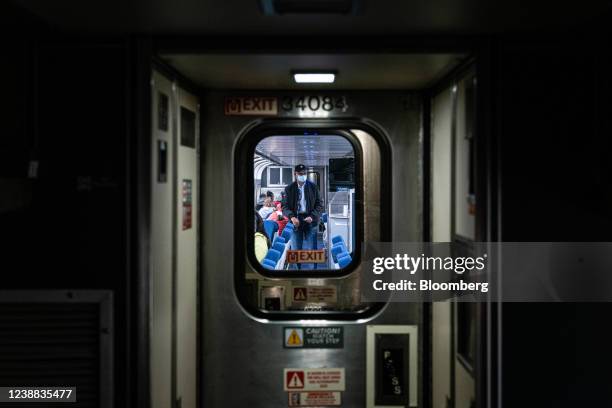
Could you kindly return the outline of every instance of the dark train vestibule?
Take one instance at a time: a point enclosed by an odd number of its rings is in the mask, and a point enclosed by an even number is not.
[[[439,4],[361,0],[266,0],[110,2],[11,0],[0,8],[4,59],[0,64],[5,82],[4,137],[0,145],[0,229],[3,235],[3,278],[0,287],[0,406],[45,406],[68,402],[75,407],[200,408],[235,407],[465,408],[609,406],[609,337],[603,330],[611,299],[610,186],[606,139],[612,129],[609,111],[610,61],[609,1],[581,5],[501,3],[495,7],[481,0]]]

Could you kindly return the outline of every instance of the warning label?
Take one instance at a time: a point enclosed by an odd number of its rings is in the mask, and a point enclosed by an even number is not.
[[[320,287],[308,287],[308,302],[337,302],[337,292],[335,286],[322,286]]]
[[[312,286],[308,287],[293,287],[293,302],[303,302],[326,303],[333,303],[337,302],[337,290],[335,286]]]
[[[293,288],[293,300],[297,302],[303,301],[303,302],[307,301],[307,288],[305,287],[296,287],[298,288]]]
[[[341,392],[318,391],[320,392],[314,392],[289,392],[289,397],[288,406],[316,407],[329,406],[341,406]]]
[[[295,389],[304,389],[304,371],[286,371],[285,376],[286,377],[285,386],[286,390]]]
[[[285,347],[304,347],[303,337],[304,339],[304,333],[302,328],[284,328],[284,343]]]
[[[304,391],[345,391],[345,373],[344,368],[330,368],[310,369],[286,368],[284,371],[284,379],[285,391],[299,390]]]
[[[341,348],[344,346],[343,341],[343,327],[339,326],[322,326],[316,327],[311,326],[307,327],[284,327],[284,346],[287,348]]]

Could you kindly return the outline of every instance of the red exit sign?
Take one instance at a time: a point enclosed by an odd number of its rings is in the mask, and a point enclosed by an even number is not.
[[[287,263],[322,263],[326,262],[325,249],[321,250],[291,250],[287,251]]]
[[[278,99],[275,97],[226,97],[225,100],[224,109],[225,115],[234,115],[239,116],[243,115],[262,116],[276,116],[278,113]]]

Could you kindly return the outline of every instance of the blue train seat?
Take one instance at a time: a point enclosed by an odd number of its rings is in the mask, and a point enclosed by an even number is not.
[[[278,252],[280,251],[274,249],[270,249],[267,253],[264,259],[266,260],[270,260],[276,264],[280,258],[281,256],[281,252]]]
[[[343,268],[350,264],[352,260],[351,256],[347,253],[344,253],[339,255],[338,258],[338,264],[340,268]]]
[[[282,236],[278,236],[276,237],[275,237],[272,243],[272,247],[273,247],[278,243],[280,243],[284,245],[286,244],[286,240]]]
[[[273,239],[274,237],[274,233],[278,231],[279,227],[277,222],[270,220],[266,220],[262,223],[264,224],[264,229],[268,237],[268,238]]]
[[[281,254],[285,251],[285,243],[284,239],[281,241],[275,240],[275,242],[272,247],[272,249],[279,251]]]
[[[291,240],[291,235],[292,237],[293,230],[291,229],[284,228],[282,233],[281,235],[287,242]]]
[[[342,243],[346,246],[342,237],[343,236],[337,235],[333,237],[332,238],[332,244],[335,245],[335,244]]]
[[[268,259],[264,259],[262,263],[262,267],[263,266],[268,269],[275,269],[276,267],[276,263]]]
[[[339,243],[339,244],[334,245],[331,250],[331,254],[334,262],[337,262],[337,258],[338,254],[345,252],[345,253],[349,252],[346,250],[346,248],[343,243]]]

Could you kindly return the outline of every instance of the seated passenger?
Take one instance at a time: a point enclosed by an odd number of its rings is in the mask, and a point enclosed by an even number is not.
[[[265,197],[264,203],[263,207],[259,210],[259,214],[263,220],[266,220],[274,210],[275,209],[272,201],[269,197]]]
[[[263,194],[260,194],[259,198],[255,207],[255,208],[258,212],[264,205],[264,201],[266,197],[266,195],[262,193]]]
[[[270,214],[269,219],[277,222],[279,227],[278,231],[278,235],[281,235],[283,230],[287,224],[289,220],[285,217],[283,216],[281,204],[280,203],[276,205],[276,211]]]
[[[279,200],[277,200],[273,192],[269,191],[265,194],[267,194],[267,197],[271,198],[272,202],[273,202],[273,206],[275,207],[282,204],[283,203]]]
[[[263,220],[259,214],[255,211],[255,234],[254,238],[255,254],[257,260],[261,263],[265,257],[267,253],[270,246],[270,240],[265,231],[264,227]]]

